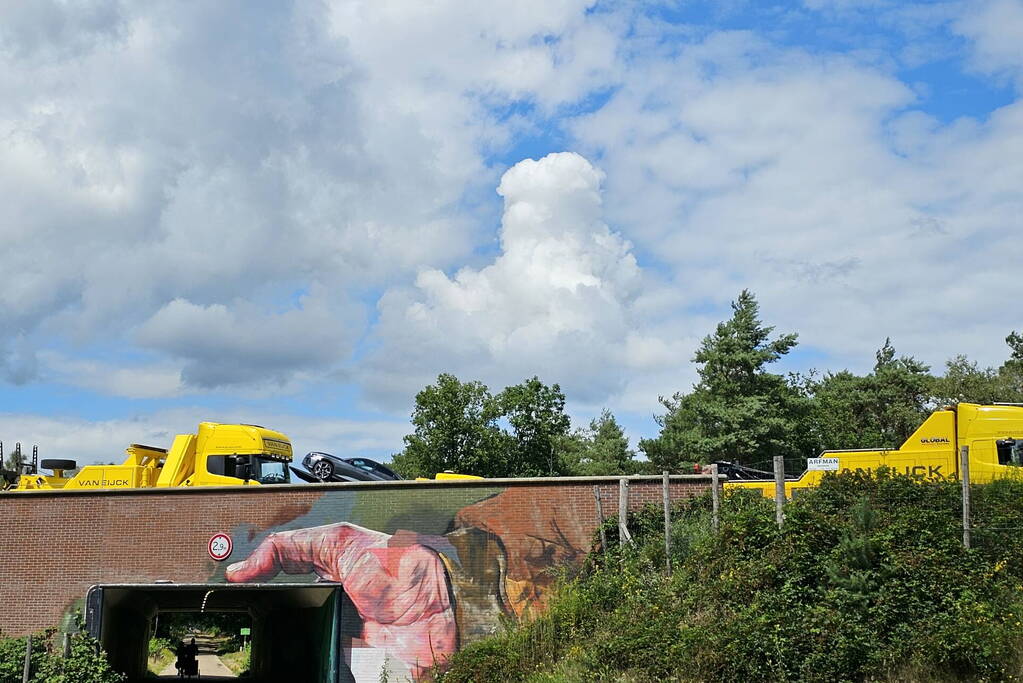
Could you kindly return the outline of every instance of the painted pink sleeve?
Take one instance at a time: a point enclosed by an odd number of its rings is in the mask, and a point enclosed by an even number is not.
[[[358,557],[370,547],[386,546],[388,535],[346,523],[340,523],[271,534],[261,542],[248,558],[228,566],[225,573],[228,582],[241,583],[268,581],[281,572],[288,574],[315,574],[322,579],[330,581],[342,581],[338,570],[344,563]]]

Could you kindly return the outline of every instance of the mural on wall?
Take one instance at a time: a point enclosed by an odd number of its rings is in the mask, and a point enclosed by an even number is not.
[[[463,644],[496,631],[504,615],[519,615],[541,606],[545,592],[554,579],[553,567],[578,565],[587,554],[593,529],[572,509],[559,503],[555,489],[547,500],[534,488],[454,488],[417,491],[407,489],[337,490],[326,492],[307,514],[268,530],[249,530],[247,547],[236,547],[233,558],[244,558],[225,567],[223,579],[230,582],[307,581],[323,580],[341,583],[358,616],[358,623],[349,624],[343,646],[345,659],[357,680],[378,680],[381,668],[387,667],[388,673],[420,680]],[[236,538],[245,538],[244,530],[237,530]]]

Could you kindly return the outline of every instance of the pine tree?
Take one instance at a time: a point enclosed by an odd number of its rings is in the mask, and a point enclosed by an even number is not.
[[[759,306],[752,292],[744,290],[732,305],[733,316],[718,325],[714,333],[705,338],[693,359],[698,365],[699,381],[689,394],[677,393],[669,399],[660,398],[667,412],[656,418],[662,430],[657,438],[641,440],[640,447],[657,468],[676,469],[684,462],[705,462],[721,459],[748,464],[769,461],[775,455],[800,456],[806,444],[805,416],[808,410],[808,403],[783,376],[767,372],[766,366],[779,360],[797,344],[797,334],[784,334],[772,339],[773,327],[765,326],[759,316]]]

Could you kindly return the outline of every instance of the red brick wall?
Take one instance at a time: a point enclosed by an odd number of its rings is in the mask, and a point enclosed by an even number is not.
[[[599,484],[605,516],[618,513],[618,485],[615,479],[573,478],[471,482],[351,484],[237,488],[0,494],[0,632],[11,636],[58,624],[64,614],[84,597],[90,585],[105,583],[149,583],[164,579],[178,583],[224,582],[224,565],[243,559],[269,532],[345,521],[388,533],[403,529],[429,534],[443,534],[458,526],[474,526],[497,534],[513,556],[509,571],[531,572],[528,544],[548,532],[563,539],[558,559],[573,562],[584,556],[598,522],[593,491]],[[662,501],[660,477],[630,479],[630,508]],[[672,499],[697,495],[710,486],[707,476],[672,477]],[[208,557],[207,542],[217,531],[231,534],[235,547],[232,557],[222,564]]]

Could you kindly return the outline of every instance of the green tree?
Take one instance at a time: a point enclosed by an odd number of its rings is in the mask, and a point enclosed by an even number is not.
[[[571,425],[569,417],[564,413],[565,397],[558,384],[547,386],[535,376],[519,384],[505,388],[497,397],[503,415],[511,426],[514,440],[511,459],[508,465],[507,476],[555,476],[569,473],[563,460],[561,450],[569,434]]]
[[[932,391],[933,401],[936,405],[952,405],[960,402],[989,403],[1005,400],[1005,381],[999,372],[992,368],[982,368],[974,361],[970,361],[965,355],[958,355],[946,362],[945,374],[935,378]]]
[[[428,386],[418,393],[412,419],[414,433],[405,437],[405,447],[402,453],[395,455],[392,462],[396,471],[406,477],[426,476],[431,477],[438,472],[452,471],[489,477],[506,476],[508,472],[508,447],[507,438],[498,425],[497,420],[501,413],[500,406],[485,385],[477,381],[461,382],[451,374],[440,374],[435,385]]]
[[[850,508],[850,527],[843,531],[832,558],[825,566],[832,584],[847,591],[861,601],[867,601],[890,572],[881,559],[881,545],[874,537],[878,528],[878,517],[868,497],[863,497]]]
[[[8,454],[4,457],[3,468],[6,470],[20,473],[20,467],[25,460],[23,452],[13,447]]]
[[[577,430],[570,436],[568,445],[564,448],[566,455],[563,460],[571,473],[587,476],[633,474],[637,472],[640,464],[635,459],[635,453],[629,449],[628,439],[612,413],[605,409],[598,418],[592,419],[586,429]]]
[[[1010,358],[998,369],[998,374],[1001,384],[1001,395],[998,400],[1008,402],[1023,402],[1023,335],[1013,331],[1006,338],[1006,342],[1010,349]]]
[[[821,380],[811,383],[813,425],[818,449],[893,448],[900,446],[925,418],[931,407],[931,390],[935,383],[926,365],[908,356],[898,357],[890,339],[886,339],[884,344],[877,352],[873,372],[865,376],[859,376],[847,371],[826,374]]]
[[[749,464],[768,460],[775,455],[794,456],[803,454],[806,438],[807,401],[784,376],[767,372],[766,367],[788,353],[797,343],[797,334],[784,334],[772,339],[773,327],[765,326],[759,318],[759,306],[752,292],[744,290],[732,305],[732,318],[717,325],[715,333],[705,338],[693,359],[698,365],[699,381],[689,394],[676,393],[673,397],[660,399],[667,411],[656,419],[662,430],[657,438],[641,440],[639,446],[657,468],[677,469],[683,461],[704,462],[721,459]]]

